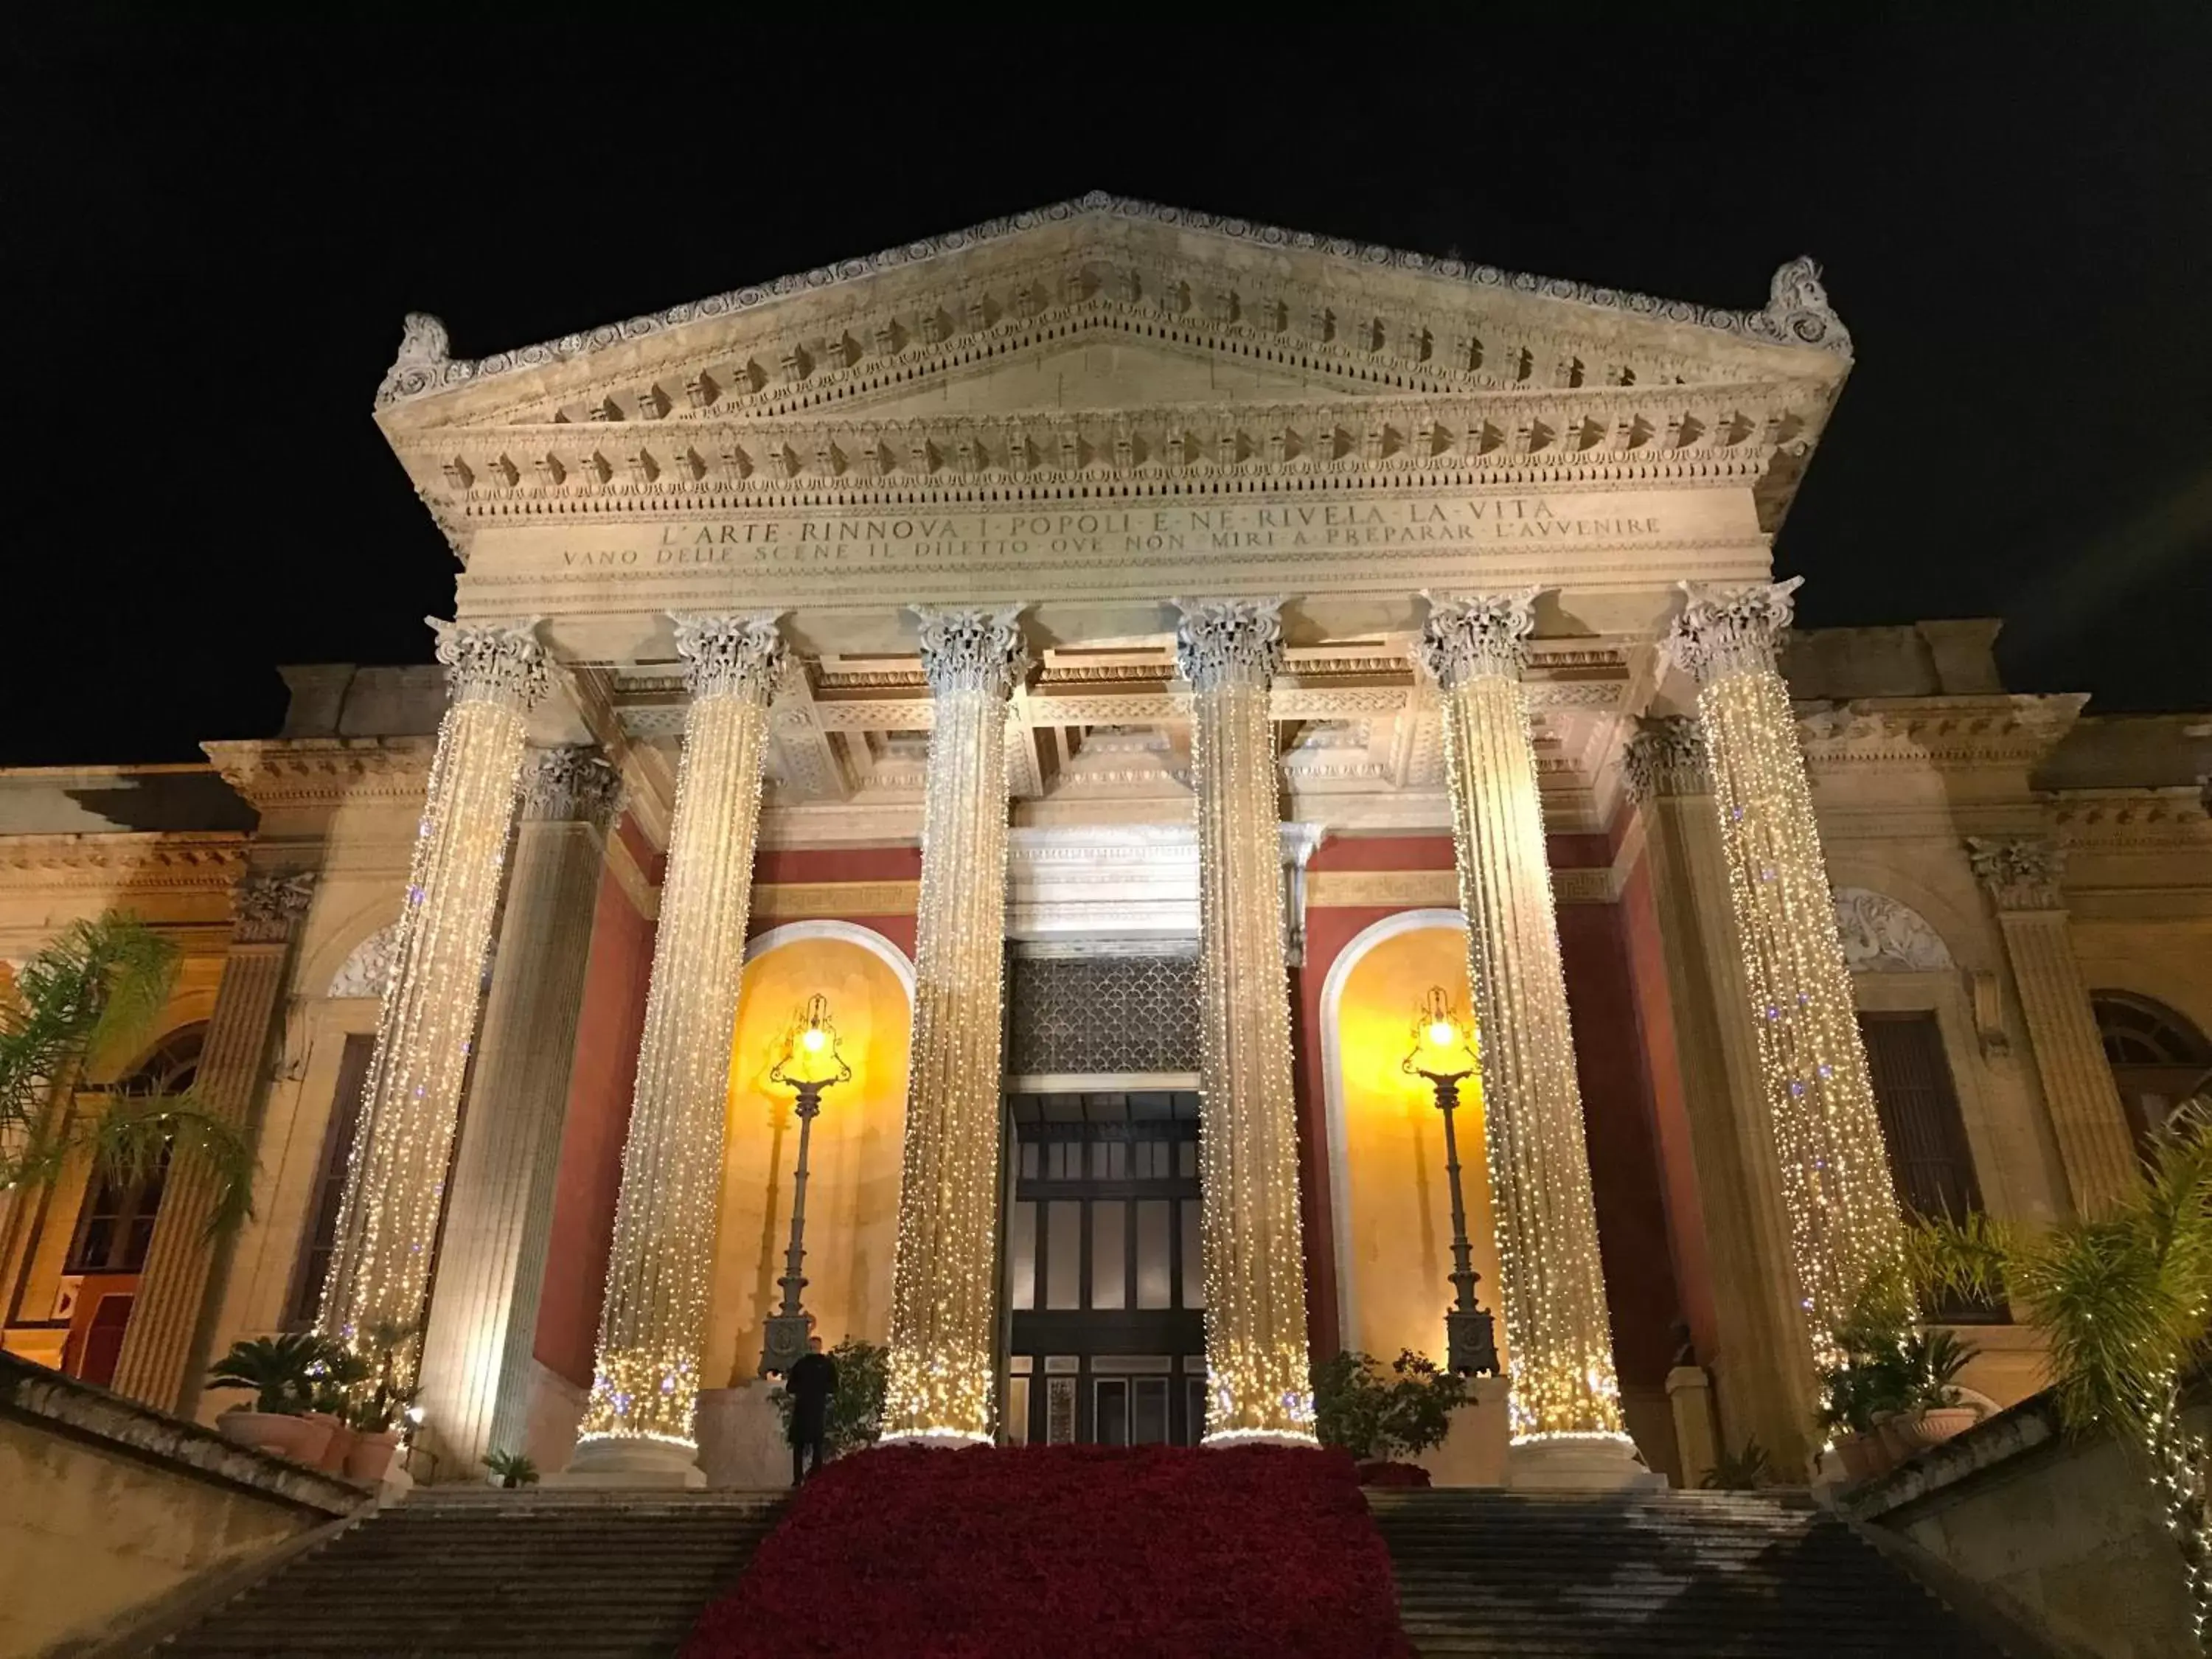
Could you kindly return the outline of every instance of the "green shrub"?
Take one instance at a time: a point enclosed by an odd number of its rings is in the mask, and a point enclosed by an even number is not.
[[[1469,1398],[1463,1378],[1439,1369],[1426,1356],[1403,1350],[1386,1374],[1378,1361],[1362,1352],[1346,1350],[1313,1369],[1317,1436],[1324,1444],[1342,1448],[1360,1460],[1409,1458],[1443,1443],[1449,1434],[1451,1413]]]

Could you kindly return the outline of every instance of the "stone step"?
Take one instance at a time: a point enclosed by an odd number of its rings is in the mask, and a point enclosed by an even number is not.
[[[1397,1576],[1402,1625],[1420,1654],[1440,1659],[1631,1659],[1694,1653],[1761,1659],[1996,1659],[1953,1613],[1836,1520],[1797,1495],[1568,1495],[1456,1491],[1375,1492],[1369,1498]]]
[[[157,1650],[175,1656],[435,1656],[440,1659],[519,1653],[589,1659],[672,1655],[707,1605],[733,1582],[779,1514],[781,1495],[626,1493],[603,1490],[514,1492],[465,1489],[419,1492],[294,1561]]]

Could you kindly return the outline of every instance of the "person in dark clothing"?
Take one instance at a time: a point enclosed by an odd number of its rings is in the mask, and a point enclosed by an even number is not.
[[[789,1431],[793,1455],[793,1486],[797,1486],[824,1461],[827,1408],[838,1387],[836,1365],[823,1351],[820,1336],[809,1338],[809,1352],[791,1365],[784,1386],[793,1402]],[[811,1468],[806,1461],[811,1451]]]

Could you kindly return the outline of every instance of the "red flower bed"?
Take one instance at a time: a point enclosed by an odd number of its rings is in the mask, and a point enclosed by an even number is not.
[[[1352,1461],[1342,1453],[1260,1446],[1212,1449],[1064,1446],[953,1451],[890,1447],[839,1460],[807,1483],[732,1592],[708,1610],[684,1649],[684,1659],[788,1659],[789,1656],[853,1656],[854,1659],[1126,1659],[1167,1654],[1227,1659],[1410,1659],[1413,1650],[1399,1626],[1389,1560],[1358,1491]]]

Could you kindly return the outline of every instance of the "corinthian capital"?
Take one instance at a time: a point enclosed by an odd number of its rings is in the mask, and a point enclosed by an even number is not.
[[[1182,615],[1177,629],[1177,662],[1180,673],[1197,690],[1205,690],[1233,684],[1267,686],[1281,667],[1284,657],[1280,610],[1282,596],[1255,599],[1175,599]]]
[[[424,619],[437,635],[436,658],[447,668],[449,693],[453,702],[497,702],[511,703],[526,713],[544,694],[548,687],[547,656],[536,635],[538,618],[504,622],[464,623],[430,617]]]
[[[1966,842],[1971,866],[1999,910],[2040,910],[2064,908],[2058,884],[2063,862],[2063,851],[2049,841],[2034,838],[1969,838]]]
[[[1422,661],[1443,688],[1449,690],[1480,675],[1518,679],[1526,659],[1525,641],[1534,629],[1534,604],[1541,589],[1534,586],[1508,592],[1468,595],[1423,594],[1431,607],[1419,648]]]
[[[611,816],[619,791],[619,776],[595,745],[571,745],[536,750],[526,760],[521,780],[521,817],[531,821],[604,823]]]
[[[940,695],[963,690],[983,690],[1003,699],[1026,676],[1031,663],[1018,626],[1021,605],[994,610],[913,607],[919,622],[920,648],[924,671],[934,694]]]
[[[771,697],[782,669],[784,646],[778,627],[779,611],[732,614],[671,613],[678,653],[685,659],[687,686],[694,700],[719,696],[744,697],[765,702]]]
[[[1644,718],[1626,746],[1626,766],[1631,787],[1638,799],[1711,793],[1713,787],[1709,756],[1699,722],[1687,716]]]
[[[1803,578],[1793,577],[1785,580],[1724,591],[1683,583],[1684,605],[1662,644],[1666,655],[1701,685],[1729,673],[1771,670],[1776,665],[1781,641],[1793,621],[1794,594]]]
[[[239,884],[234,896],[234,939],[238,942],[266,943],[284,940],[311,902],[315,881],[314,872],[303,871],[267,871],[249,874]]]

